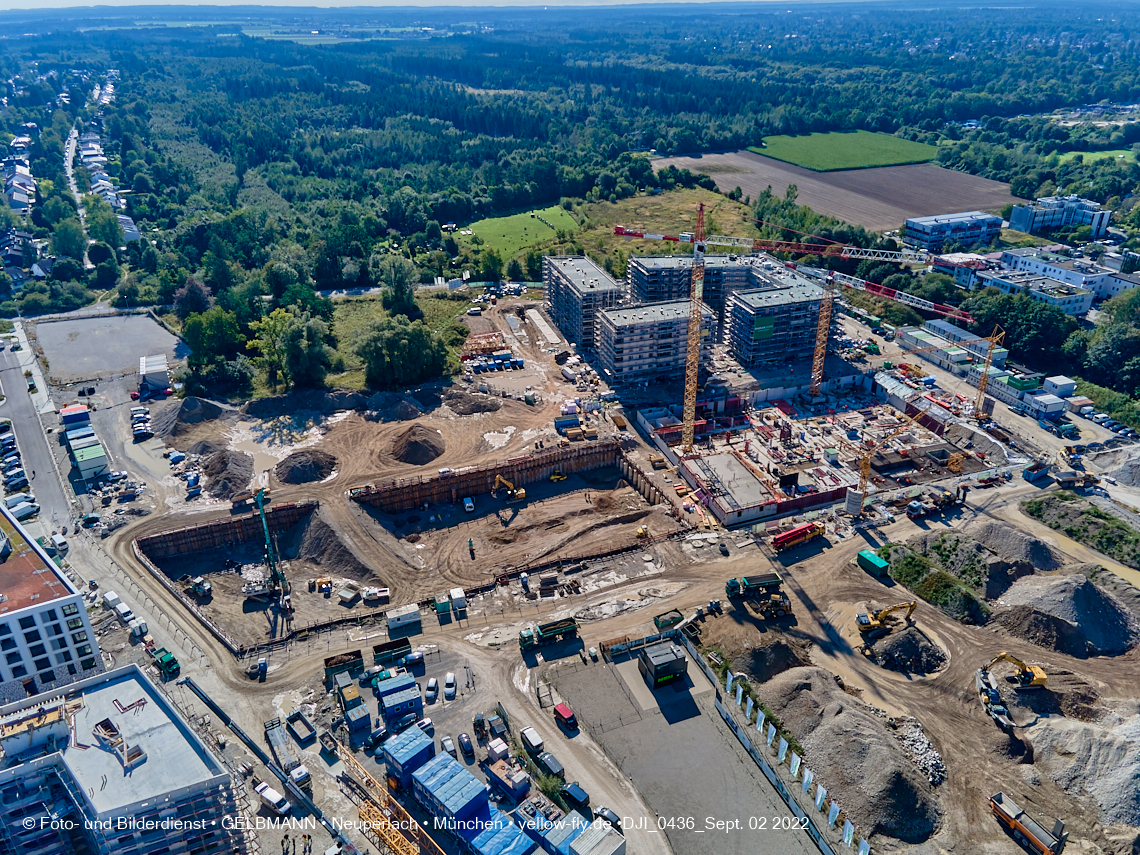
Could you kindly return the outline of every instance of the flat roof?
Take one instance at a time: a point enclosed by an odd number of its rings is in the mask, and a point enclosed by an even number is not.
[[[688,299],[623,308],[606,309],[601,312],[616,326],[632,326],[688,318],[690,303]],[[714,318],[714,313],[708,306],[701,304],[702,315],[708,317],[710,321]]]
[[[554,257],[550,260],[578,292],[592,291],[623,290],[622,286],[613,280],[605,270],[586,257],[582,256],[572,256],[568,257]]]
[[[80,683],[83,706],[74,716],[74,745],[68,745],[61,751],[62,761],[75,779],[85,798],[98,814],[108,814],[147,802],[171,792],[228,780],[226,771],[137,666],[133,665],[102,674],[91,683]],[[95,735],[95,727],[105,720],[109,720],[128,748],[146,751],[146,758],[126,769],[118,755]],[[25,705],[36,704],[36,698],[29,698]]]
[[[692,266],[693,260],[692,255],[663,255],[661,256],[633,256],[628,261],[638,263],[647,268],[688,268]],[[762,257],[756,256],[718,254],[716,255],[706,255],[704,259],[706,268],[747,268]]]
[[[750,308],[758,309],[790,304],[822,301],[823,290],[820,286],[807,282],[798,282],[787,286],[748,290],[734,292],[733,298],[738,300]]]
[[[685,654],[679,646],[670,641],[664,641],[643,648],[642,655],[649,663],[655,666],[685,658]]]
[[[722,453],[687,459],[684,463],[699,479],[713,487],[719,487],[735,505],[732,509],[756,506],[772,498],[770,492],[751,470],[747,467],[731,452]]]
[[[39,544],[33,540],[11,514],[7,507],[0,503],[0,533],[7,537],[12,551],[0,564],[0,593],[4,598],[0,603],[0,620],[15,611],[44,604],[77,594],[78,591],[47,555]]]
[[[100,443],[95,445],[76,449],[74,452],[75,459],[77,463],[84,462],[91,462],[106,457],[104,450]]]
[[[975,211],[907,218],[906,224],[933,225],[960,222],[969,222],[977,220],[996,220],[1001,221],[1001,217],[976,210]]]
[[[461,814],[464,808],[485,795],[487,785],[480,782],[472,773],[462,766],[446,752],[435,756],[413,773],[413,778],[441,804],[446,812],[452,816]]]
[[[384,744],[383,751],[386,759],[400,766],[414,758],[425,748],[432,748],[434,744],[433,739],[429,737],[418,727],[412,727],[392,737]]]

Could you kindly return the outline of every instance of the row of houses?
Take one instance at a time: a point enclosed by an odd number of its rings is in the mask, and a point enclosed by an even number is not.
[[[104,199],[115,212],[127,242],[140,239],[141,235],[132,218],[125,213],[127,206],[123,193],[106,170],[107,160],[96,125],[94,121],[89,128],[79,138],[78,156],[89,174],[91,183],[91,193]],[[104,94],[108,87],[114,88],[112,84],[108,83],[103,86]],[[95,95],[101,105],[101,96]]]
[[[30,168],[30,163],[25,154],[13,154],[0,162],[0,173],[4,181],[4,191],[10,210],[22,216],[26,215],[36,200],[36,184]]]

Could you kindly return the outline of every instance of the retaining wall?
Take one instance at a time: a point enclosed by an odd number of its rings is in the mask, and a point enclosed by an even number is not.
[[[152,560],[239,544],[255,539],[260,541],[264,537],[259,513],[247,513],[239,516],[166,532],[138,539],[136,543],[139,549]],[[280,534],[316,510],[320,504],[315,501],[274,505],[266,511],[266,521],[271,533]]]

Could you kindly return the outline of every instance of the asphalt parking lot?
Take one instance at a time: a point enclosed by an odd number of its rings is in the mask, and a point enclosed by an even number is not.
[[[47,374],[52,384],[64,384],[85,380],[93,380],[126,373],[137,373],[140,357],[165,353],[170,361],[184,358],[189,352],[187,346],[147,315],[113,315],[40,322],[35,325],[35,334],[47,362]]]

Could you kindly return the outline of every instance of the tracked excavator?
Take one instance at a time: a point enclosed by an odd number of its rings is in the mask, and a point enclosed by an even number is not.
[[[888,618],[896,612],[906,609],[905,621],[909,625],[911,621],[911,617],[918,604],[913,601],[895,604],[880,610],[856,615],[856,621],[858,630],[866,641],[870,641],[885,635],[891,631],[892,624],[887,622]]]
[[[525,488],[521,487],[516,488],[514,484],[502,476],[497,474],[495,480],[492,491],[494,495],[498,495],[498,489],[500,485],[506,488],[508,501],[520,501],[526,499],[526,493]]]
[[[1016,669],[1016,689],[1021,690],[1041,689],[1046,687],[1047,679],[1046,672],[1038,666],[1028,664],[1007,652],[1001,652],[979,670],[979,674],[987,674],[994,665],[1002,661],[1006,661],[1014,665]]]

